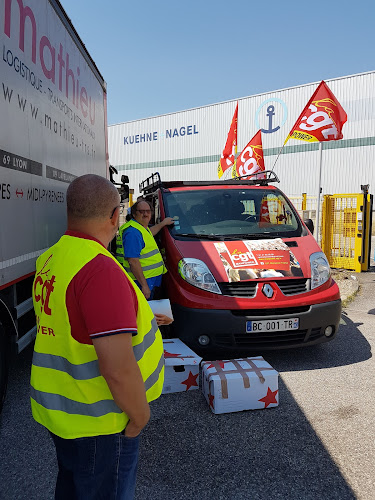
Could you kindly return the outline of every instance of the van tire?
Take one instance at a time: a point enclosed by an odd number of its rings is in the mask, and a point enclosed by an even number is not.
[[[5,397],[7,385],[8,377],[9,361],[9,345],[8,340],[6,336],[5,331],[1,323],[0,324],[0,413],[1,413]]]

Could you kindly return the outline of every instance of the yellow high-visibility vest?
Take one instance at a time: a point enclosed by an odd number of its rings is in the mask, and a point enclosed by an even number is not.
[[[57,243],[38,258],[33,288],[33,298],[38,330],[35,344],[31,374],[31,405],[34,419],[55,434],[66,439],[90,436],[111,434],[122,431],[130,418],[116,405],[105,379],[100,374],[98,360],[94,346],[77,342],[72,336],[66,302],[66,292],[69,284],[73,278],[84,266],[98,255],[102,254],[114,260],[119,267],[126,273],[122,267],[110,253],[96,241],[64,235]],[[137,334],[132,337],[133,350],[144,381],[147,400],[152,401],[161,395],[164,377],[164,363],[162,338],[153,314],[144,296],[130,278],[129,283],[134,288],[138,301],[137,324]]]
[[[136,221],[135,220],[131,220],[120,227],[116,240],[116,258],[125,269],[132,279],[136,279],[132,272],[131,272],[129,263],[126,258],[124,258],[123,238],[123,234],[130,226],[141,232],[145,245],[140,254],[139,259],[145,279],[150,278],[164,274],[168,271],[165,266],[161,255],[154,238],[149,228],[146,228]]]

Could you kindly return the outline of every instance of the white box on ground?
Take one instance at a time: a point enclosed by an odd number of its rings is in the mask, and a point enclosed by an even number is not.
[[[254,409],[262,409],[278,406],[278,372],[267,362],[260,356],[255,357],[245,358],[231,360],[213,361],[206,361],[201,364],[202,374],[202,391],[213,413],[218,414]]]
[[[202,358],[195,353],[179,339],[164,339],[163,341],[165,365],[165,376],[162,394],[186,391],[200,388],[199,387],[199,365]]]

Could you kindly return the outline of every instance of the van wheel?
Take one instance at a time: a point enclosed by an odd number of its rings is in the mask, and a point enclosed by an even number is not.
[[[7,385],[9,364],[8,361],[9,348],[7,338],[5,332],[1,323],[0,324],[0,414],[2,409],[5,397]]]

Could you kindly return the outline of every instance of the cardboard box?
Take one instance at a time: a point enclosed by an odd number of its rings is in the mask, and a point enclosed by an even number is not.
[[[278,405],[278,372],[260,356],[255,357],[218,361],[206,361],[201,364],[202,374],[202,391],[213,413],[218,414],[245,410],[270,408]]]
[[[202,358],[195,353],[180,340],[178,339],[163,339],[165,367],[165,376],[162,394],[179,392],[197,389],[199,388],[199,365]]]

